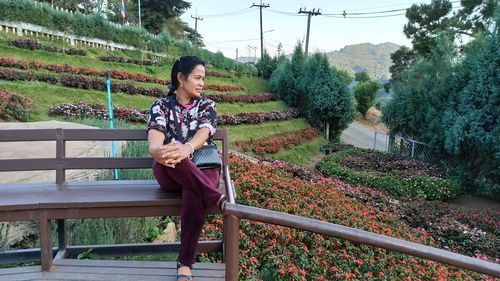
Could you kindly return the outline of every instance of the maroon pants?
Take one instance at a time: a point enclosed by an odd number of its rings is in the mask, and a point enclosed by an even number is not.
[[[215,206],[222,194],[218,189],[220,177],[220,169],[205,169],[201,170],[189,159],[184,159],[173,168],[169,168],[154,161],[152,169],[155,177],[162,189],[169,192],[182,192],[181,223],[181,244],[178,259],[179,262],[185,265],[189,265],[194,264],[196,251],[198,246],[199,237],[204,224],[206,208]]]

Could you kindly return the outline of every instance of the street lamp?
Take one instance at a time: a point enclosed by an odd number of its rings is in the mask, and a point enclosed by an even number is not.
[[[268,33],[275,31],[274,29],[272,29],[262,32],[263,33],[261,34]],[[261,50],[262,55],[263,54],[264,52],[264,50]],[[263,37],[263,35],[261,39],[263,41],[264,40]],[[262,57],[261,55],[261,60],[262,58]],[[263,45],[262,43],[261,45]]]

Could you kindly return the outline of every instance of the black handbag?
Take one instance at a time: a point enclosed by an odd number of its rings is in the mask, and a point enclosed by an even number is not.
[[[196,166],[201,169],[218,168],[222,168],[222,160],[219,154],[215,145],[205,145],[200,148],[194,151],[191,159]],[[173,101],[169,101],[169,107],[172,112],[173,110],[173,118],[175,123],[179,124],[176,114]],[[177,135],[182,139],[182,133],[180,129],[180,126],[176,126],[177,130]],[[174,100],[175,102],[175,95]]]
[[[205,145],[200,148],[194,152],[191,160],[193,161],[195,165],[201,169],[216,168],[222,168],[222,163],[221,158],[219,154],[215,145]]]

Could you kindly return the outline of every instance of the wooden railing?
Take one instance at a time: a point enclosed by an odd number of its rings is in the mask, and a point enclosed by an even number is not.
[[[233,225],[239,225],[240,219],[245,219],[283,226],[342,239],[357,243],[369,245],[435,261],[489,275],[497,277],[500,277],[500,265],[495,263],[490,262],[432,247],[391,237],[344,226],[279,212],[236,204],[228,203],[226,206],[225,215],[233,220]],[[240,240],[238,234],[235,237],[233,231],[229,231],[230,237],[227,237],[226,247],[236,247],[230,250],[225,249],[235,256],[226,257],[226,280],[237,280],[238,276],[238,261],[237,256],[239,249],[232,244],[228,244],[229,241]]]

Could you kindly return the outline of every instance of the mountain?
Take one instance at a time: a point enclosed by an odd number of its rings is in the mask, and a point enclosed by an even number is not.
[[[388,42],[375,45],[370,43],[364,43],[346,46],[340,50],[326,53],[327,56],[330,63],[338,69],[347,71],[353,74],[359,72],[366,70],[371,78],[379,80],[380,79],[385,80],[390,78],[389,68],[392,63],[390,56],[391,54],[400,48],[400,45]]]

